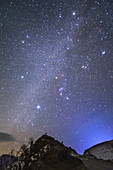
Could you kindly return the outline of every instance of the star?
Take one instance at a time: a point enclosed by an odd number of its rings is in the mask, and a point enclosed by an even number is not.
[[[106,52],[107,51],[102,51],[102,55],[104,55]]]
[[[24,76],[21,76],[21,79],[24,79]]]
[[[63,16],[60,14],[59,17],[60,18]]]
[[[22,40],[22,44],[26,43],[24,42],[26,41]]]
[[[58,78],[56,75],[55,79],[57,80]]]
[[[66,100],[69,100],[69,97],[67,95]]]
[[[77,14],[74,12],[71,14],[74,16]]]
[[[42,107],[39,105],[37,105],[37,109],[40,109]]]

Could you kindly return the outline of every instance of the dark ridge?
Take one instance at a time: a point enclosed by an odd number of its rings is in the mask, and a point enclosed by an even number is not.
[[[72,149],[65,146],[63,144],[56,140],[54,138],[47,135],[44,135],[41,137],[33,143],[31,144],[30,148],[25,149],[24,151],[17,160],[10,165],[8,166],[7,170],[17,170],[15,169],[24,170],[70,170],[85,170],[87,169],[81,160],[78,158],[71,156],[72,154],[74,155],[78,155],[77,152]]]

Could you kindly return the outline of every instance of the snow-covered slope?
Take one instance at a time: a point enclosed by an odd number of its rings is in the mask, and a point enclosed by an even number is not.
[[[98,159],[109,160],[113,161],[113,140],[105,142],[104,142],[96,145],[86,150],[84,153],[85,156],[92,155],[98,158]]]

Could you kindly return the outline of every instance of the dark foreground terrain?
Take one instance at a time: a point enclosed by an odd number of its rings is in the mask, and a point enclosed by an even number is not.
[[[9,155],[3,155],[1,156],[0,157],[0,170],[5,170],[3,169],[7,168],[7,166],[11,163],[15,161],[16,157]]]
[[[106,158],[106,160],[101,159],[97,158],[98,154],[97,153],[97,147],[99,150],[99,156],[101,151],[101,146],[104,147],[104,151],[107,147],[109,143],[103,145],[99,144],[99,146],[94,146],[92,152],[92,148],[88,150],[82,155],[77,154],[77,152],[71,148],[65,146],[61,143],[53,138],[47,135],[43,135],[43,136],[34,142],[35,143],[32,142],[29,148],[24,148],[22,153],[21,154],[21,155],[16,158],[12,157],[7,155],[7,159],[11,160],[9,162],[2,160],[0,163],[2,165],[4,165],[0,170],[48,170],[113,170],[113,164],[112,159],[107,160],[107,157],[104,156],[104,153],[102,153],[104,158]],[[107,153],[108,157],[109,158],[110,158],[110,154]],[[109,152],[111,153],[112,147]],[[10,165],[7,167],[8,163]],[[7,165],[4,163],[7,162]],[[96,152],[96,157],[95,155]]]

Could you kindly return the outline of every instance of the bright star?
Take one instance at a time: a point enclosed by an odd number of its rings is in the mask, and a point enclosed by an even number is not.
[[[76,14],[75,12],[72,13],[74,17]]]
[[[57,75],[55,78],[56,79],[58,79]]]
[[[69,97],[67,95],[66,100],[69,100]]]
[[[60,18],[63,16],[60,14],[59,17]]]
[[[68,50],[71,48],[67,47],[67,51]]]
[[[21,76],[22,80],[24,77],[25,76]]]
[[[102,51],[102,55],[103,55],[107,52],[104,51]]]
[[[26,35],[26,38],[30,38],[30,36],[28,35]]]
[[[61,97],[63,95],[61,91],[60,94]]]
[[[39,105],[37,105],[37,109],[40,109],[42,107]]]

